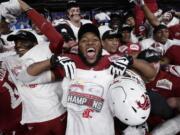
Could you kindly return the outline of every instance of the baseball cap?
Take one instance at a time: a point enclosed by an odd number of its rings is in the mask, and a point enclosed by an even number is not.
[[[132,27],[126,24],[123,24],[121,28],[121,31],[126,31],[131,32],[132,31]]]
[[[119,38],[120,36],[119,32],[117,31],[119,30],[109,30],[105,32],[102,36],[102,40],[108,39],[111,38]]]
[[[58,32],[62,34],[65,41],[67,42],[71,40],[76,40],[76,38],[73,32],[73,31],[68,24],[60,24],[55,27]]]
[[[73,7],[80,7],[78,3],[74,0],[69,0],[71,1],[68,1],[66,9],[67,9],[67,10],[72,8]]]
[[[79,30],[78,33],[78,40],[80,40],[85,33],[89,32],[94,33],[100,40],[100,33],[96,25],[89,23],[82,25]]]
[[[16,34],[12,34],[7,37],[7,40],[10,41],[14,41],[20,39],[26,40],[38,43],[36,36],[32,33],[28,31],[24,30],[19,30]]]
[[[163,29],[167,29],[167,26],[162,24],[157,25],[159,26],[154,27],[153,33],[157,33],[159,30]]]
[[[159,61],[161,57],[160,53],[159,53],[156,51],[152,49],[145,49],[147,50],[143,50],[142,53],[141,51],[137,57],[138,59],[142,59],[146,61],[151,63],[152,62],[158,62]]]

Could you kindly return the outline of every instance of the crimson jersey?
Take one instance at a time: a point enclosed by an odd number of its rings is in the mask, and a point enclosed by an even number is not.
[[[19,124],[21,119],[21,100],[19,96],[16,88],[14,84],[10,81],[8,72],[4,69],[0,69],[1,70],[0,85],[0,130],[4,131],[2,132],[12,131],[16,130],[17,126],[21,125]]]
[[[146,84],[148,90],[149,89],[150,89],[158,93],[164,97],[166,98],[173,97],[180,97],[180,78],[173,75],[169,73],[164,71],[160,71],[157,75],[155,79],[152,81]]]
[[[147,89],[150,90],[154,91],[158,93],[167,99],[167,98],[174,97],[180,97],[180,78],[172,75],[172,74],[169,73],[164,71],[160,71],[157,75],[155,79],[153,80],[155,81],[152,81],[146,84]],[[154,127],[163,122],[164,120],[164,119],[157,115],[150,115],[149,120],[148,118],[148,123],[150,127]]]
[[[110,61],[115,58],[117,57],[121,57],[120,56],[116,55],[111,56],[105,55],[101,57],[97,64],[94,65],[96,66],[89,66],[85,64],[85,63],[79,55],[73,54],[66,54],[64,55],[72,59],[75,63],[77,68],[88,70],[92,69],[96,71],[106,69],[110,66]],[[56,75],[61,78],[63,78],[65,75],[64,70],[62,68],[58,67],[55,69],[54,70],[55,75]]]
[[[170,39],[179,39],[180,41],[180,24],[176,24],[178,25],[171,26],[167,29],[169,29],[170,36],[169,34]]]
[[[176,65],[180,65],[180,55],[179,54],[180,50],[180,46],[174,45],[172,46],[166,51],[165,56],[170,60],[170,64]]]

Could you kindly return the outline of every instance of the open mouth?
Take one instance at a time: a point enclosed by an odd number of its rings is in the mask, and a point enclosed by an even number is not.
[[[94,58],[94,57],[96,54],[96,50],[93,48],[89,48],[85,51],[87,51],[87,54],[88,58]]]

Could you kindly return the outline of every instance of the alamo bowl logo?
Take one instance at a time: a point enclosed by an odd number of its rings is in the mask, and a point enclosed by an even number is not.
[[[150,107],[150,100],[148,96],[144,94],[141,96],[141,98],[142,100],[137,101],[136,99],[136,103],[139,109],[140,108],[143,110],[148,110]]]
[[[70,85],[69,94],[68,92],[67,102],[73,106],[75,107],[72,107],[78,111],[82,110],[82,111],[88,108],[92,109],[97,112],[100,112],[103,106],[104,100],[103,96],[104,94],[104,89],[101,85],[94,83],[89,82],[86,82],[82,83],[74,83]]]

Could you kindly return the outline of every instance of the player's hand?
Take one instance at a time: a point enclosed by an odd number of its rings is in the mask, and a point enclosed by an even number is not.
[[[19,16],[21,13],[21,9],[20,4],[18,0],[9,0],[9,3],[7,7],[9,12],[11,12],[9,13],[15,16]]]
[[[121,75],[123,75],[125,72],[128,66],[132,65],[133,63],[133,57],[131,56],[127,56],[125,57],[120,57],[115,59],[111,61],[111,65],[109,69],[110,69],[110,73],[115,77]]]
[[[0,6],[1,10],[0,12],[1,16],[3,16],[6,20],[8,23],[13,22],[17,21],[16,20],[16,16],[19,16],[21,14],[21,10],[20,5],[18,1],[19,0],[9,0],[9,1],[1,3]]]
[[[65,72],[65,75],[67,78],[74,79],[75,75],[76,67],[74,61],[67,57],[63,57],[54,55],[50,57],[52,58],[50,60],[52,67],[58,67],[58,66],[63,68]]]
[[[131,4],[132,2],[138,6],[140,6],[140,7],[144,5],[144,3],[145,5],[144,0],[128,0]]]

